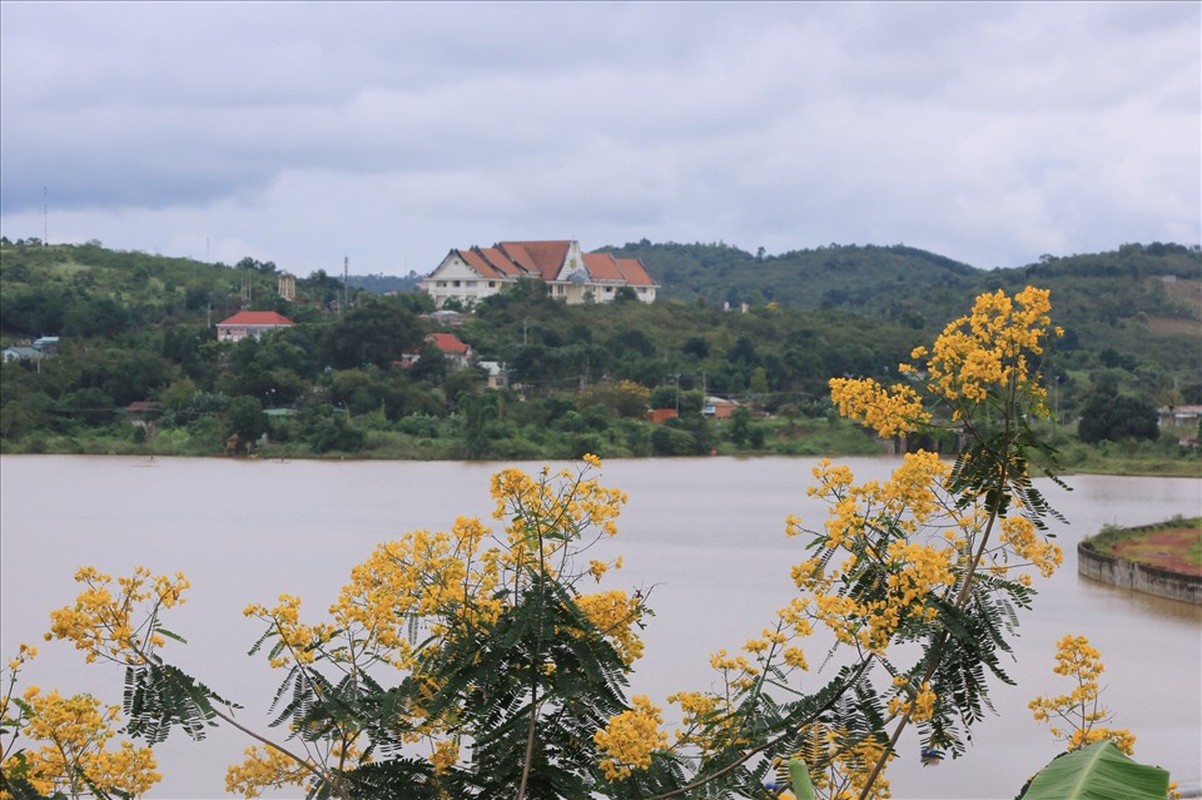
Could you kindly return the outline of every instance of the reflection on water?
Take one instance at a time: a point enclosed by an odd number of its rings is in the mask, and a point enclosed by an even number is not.
[[[326,606],[357,562],[379,541],[414,528],[446,529],[460,513],[489,518],[488,479],[499,465],[395,462],[288,462],[7,455],[0,460],[0,618],[4,658],[22,641],[39,640],[50,610],[73,598],[72,572],[83,563],[121,574],[142,563],[156,571],[186,571],[194,586],[188,604],[172,613],[171,626],[191,640],[175,657],[218,691],[244,700],[270,697],[278,678],[259,661],[240,657],[261,631],[239,613],[247,602],[270,602],[281,592],[299,593],[313,612]],[[1020,686],[997,686],[993,696],[1000,716],[979,725],[969,757],[923,769],[914,737],[902,741],[902,755],[890,770],[895,798],[1012,798],[1027,777],[1056,754],[1053,738],[1033,722],[1026,705],[1031,696],[1063,691],[1051,671],[1056,640],[1067,633],[1089,636],[1106,663],[1104,700],[1116,714],[1115,724],[1138,733],[1137,757],[1168,768],[1183,783],[1198,783],[1202,748],[1202,609],[1092,582],[1075,574],[1075,544],[1106,524],[1133,525],[1200,511],[1202,480],[1072,476],[1070,494],[1049,484],[1039,487],[1072,524],[1053,526],[1067,557],[1064,569],[1040,587],[1034,610],[1022,617],[1015,662],[1007,667]],[[702,459],[608,462],[603,479],[630,493],[618,540],[605,546],[626,559],[617,581],[649,590],[655,614],[646,632],[647,654],[632,682],[659,702],[670,692],[709,685],[708,654],[721,647],[734,650],[768,623],[792,590],[787,567],[803,558],[798,541],[783,538],[785,515],[798,513],[811,528],[821,526],[825,509],[805,493],[814,459]],[[199,746],[174,737],[158,749],[165,779],[152,797],[220,797],[225,765],[239,760],[245,741],[217,730]],[[120,673],[84,667],[73,651],[56,643],[42,646],[27,682],[119,699]],[[849,459],[859,479],[884,477],[895,460]]]

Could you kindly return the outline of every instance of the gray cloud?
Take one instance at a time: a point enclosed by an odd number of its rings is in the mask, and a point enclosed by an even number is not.
[[[981,266],[1024,264],[1042,253],[1110,249],[1127,240],[1200,240],[1200,6],[1182,3],[1028,4],[417,4],[62,4],[0,3],[0,226],[9,238],[41,235],[43,190],[50,198],[49,237],[229,260],[252,254],[303,272],[352,257],[356,271],[430,270],[448,248],[509,238],[577,237],[585,247],[636,240],[717,241],[775,252],[833,242],[911,243]]]

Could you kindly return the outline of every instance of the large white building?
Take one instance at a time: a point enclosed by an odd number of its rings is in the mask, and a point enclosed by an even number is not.
[[[543,281],[547,286],[551,297],[572,304],[588,302],[611,303],[620,288],[630,287],[640,301],[651,303],[655,298],[658,284],[651,278],[640,260],[617,258],[607,253],[582,253],[577,241],[550,241],[502,242],[488,248],[452,249],[435,270],[418,285],[432,296],[440,309],[452,297],[467,306],[500,292],[502,287],[523,278]]]

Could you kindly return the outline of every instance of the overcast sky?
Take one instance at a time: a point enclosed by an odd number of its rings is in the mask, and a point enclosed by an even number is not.
[[[0,232],[11,239],[48,236],[50,242],[102,241],[106,246],[233,262],[249,255],[305,276],[318,267],[340,272],[345,255],[353,273],[428,273],[451,248],[525,239],[577,239],[586,250],[633,241],[716,242],[776,253],[834,243],[911,244],[981,267],[1023,265],[1042,255],[1110,250],[1125,242],[1202,241],[1202,3],[618,3],[559,4],[443,3],[60,3],[0,2]]]

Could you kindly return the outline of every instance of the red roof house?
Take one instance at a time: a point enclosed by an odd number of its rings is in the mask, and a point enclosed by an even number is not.
[[[426,336],[424,341],[432,344],[440,350],[447,359],[459,367],[468,367],[472,354],[472,348],[452,333],[436,332]],[[402,367],[407,368],[413,365],[420,359],[421,351],[418,349],[405,352],[397,364]]]
[[[290,327],[295,323],[275,311],[241,311],[217,324],[217,333],[218,341],[228,341],[237,342],[249,336],[259,339],[265,331]]]

